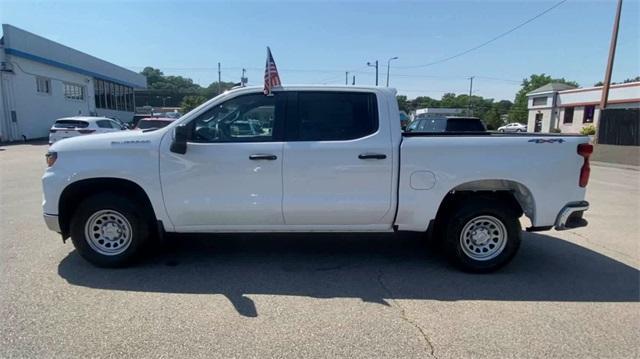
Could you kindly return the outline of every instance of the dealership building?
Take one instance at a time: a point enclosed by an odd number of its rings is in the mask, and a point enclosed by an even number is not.
[[[146,87],[146,78],[142,75],[7,24],[3,24],[0,42],[0,142],[47,137],[49,129],[55,120],[62,117],[82,115],[92,115],[112,117],[125,121],[131,121],[135,110],[134,89]]]

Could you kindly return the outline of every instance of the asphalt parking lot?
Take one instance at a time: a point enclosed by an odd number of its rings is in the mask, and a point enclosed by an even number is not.
[[[175,246],[150,256],[133,268],[114,270],[93,268],[76,254],[70,242],[63,245],[58,235],[47,230],[41,217],[41,180],[46,144],[0,145],[0,358],[9,357],[369,357],[432,357],[443,358],[476,357],[575,357],[628,358],[640,356],[640,170],[594,165],[587,198],[593,207],[586,215],[590,227],[574,231],[525,233],[519,255],[502,271],[488,275],[464,274],[451,267],[416,235],[219,235],[177,238]]]

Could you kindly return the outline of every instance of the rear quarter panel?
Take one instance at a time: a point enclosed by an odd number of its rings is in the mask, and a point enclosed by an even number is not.
[[[462,184],[479,180],[507,180],[516,182],[526,187],[533,197],[533,226],[546,226],[554,224],[557,215],[564,205],[570,202],[584,199],[585,189],[578,186],[580,169],[583,163],[583,158],[577,154],[577,144],[588,142],[588,137],[482,136],[436,136],[432,137],[405,137],[401,145],[401,159],[399,193],[399,205],[396,223],[401,230],[426,230],[429,221],[435,218],[439,206],[446,194]],[[430,189],[412,189],[411,175],[418,171],[427,171],[434,182]]]

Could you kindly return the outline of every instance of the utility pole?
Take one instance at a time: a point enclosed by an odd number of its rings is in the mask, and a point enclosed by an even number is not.
[[[245,87],[248,80],[245,76],[246,70],[245,68],[242,69],[241,82],[241,87]]]
[[[349,73],[348,71],[346,72],[345,73],[345,85],[348,85],[348,81]]]
[[[221,80],[221,64],[222,63],[218,62],[218,94],[220,94],[222,93]]]
[[[398,59],[397,55],[396,57],[393,57],[388,60],[387,69],[386,87],[389,87],[389,79],[390,67],[390,63],[393,59],[394,60]]]
[[[472,77],[469,77],[470,83],[469,93],[468,104],[468,112],[470,116],[472,114],[471,107],[471,99],[473,88],[473,82],[474,76],[470,76]]]
[[[376,73],[376,78],[375,85],[378,86],[378,68],[379,68],[378,64],[378,60],[376,60],[375,63],[367,62],[367,66],[374,67],[375,67]]]
[[[621,13],[622,4],[622,0],[618,0],[616,14],[614,22],[611,40],[605,77],[602,90],[602,94],[600,104],[600,118],[602,118],[602,114],[605,109],[607,105],[612,71],[615,54],[616,50],[618,33],[619,26]],[[600,127],[600,121],[598,121],[598,127]]]

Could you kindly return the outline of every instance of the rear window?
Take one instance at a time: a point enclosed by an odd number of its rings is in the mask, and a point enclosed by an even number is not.
[[[377,106],[375,94],[365,93],[357,93],[307,92],[298,92],[298,124],[297,129],[299,141],[329,141],[357,139],[371,134],[377,131],[378,127]]]
[[[480,119],[468,118],[449,118],[447,124],[447,131],[455,132],[460,131],[486,131],[485,127]]]
[[[481,120],[476,118],[439,118],[431,118],[421,119],[414,130],[421,132],[478,132],[487,131]]]
[[[139,129],[140,129],[161,128],[166,126],[171,123],[171,121],[157,120],[145,120],[143,119],[138,122],[137,127]]]
[[[430,119],[422,119],[418,127],[418,131],[425,132],[445,132],[447,129],[447,119],[443,118],[434,118]]]
[[[59,120],[55,122],[54,127],[59,128],[85,128],[89,126],[89,123],[85,121],[73,120]]]

